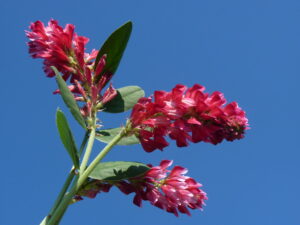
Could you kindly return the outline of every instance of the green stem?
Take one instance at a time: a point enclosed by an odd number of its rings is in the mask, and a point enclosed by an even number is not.
[[[86,167],[91,154],[93,145],[94,144],[96,129],[95,131],[95,127],[93,127],[92,126],[91,131],[87,147],[83,158],[80,166],[79,175],[81,176],[85,170]]]
[[[69,187],[75,175],[75,170],[74,165],[69,173],[67,178],[60,193],[55,202],[53,207],[50,212],[49,215],[52,215],[55,210],[56,209],[58,205],[61,201]],[[89,135],[89,131],[86,131],[85,135],[80,147],[79,152],[79,158],[82,154],[83,150],[84,149],[88,139]]]
[[[126,130],[124,129],[109,142],[91,163],[89,166],[79,178],[78,183],[79,186],[81,186],[96,166],[106,155],[112,148],[115,145],[122,139],[125,134],[124,131]]]
[[[63,198],[69,187],[75,175],[75,173],[74,166],[69,173],[67,178],[57,198],[51,210],[50,211],[49,216],[51,216],[54,212]]]
[[[80,158],[82,154],[84,149],[89,137],[90,131],[88,131],[90,130],[86,131],[84,138],[81,145],[78,153]]]
[[[91,163],[88,167],[83,173],[84,174],[80,175],[78,181],[73,183],[73,185],[68,193],[64,197],[52,216],[49,220],[47,224],[48,225],[58,225],[65,212],[69,205],[69,204],[74,196],[78,191],[83,183],[85,182],[89,175],[95,167],[105,156],[112,148],[115,145],[120,141],[125,134],[125,128],[124,130],[113,138],[103,149]],[[87,147],[88,149],[90,145],[90,142],[94,143],[92,142],[95,140],[91,140],[92,135],[90,135],[89,141]]]
[[[57,208],[60,203],[65,195],[75,175],[75,173],[74,166],[73,166],[67,177],[67,178],[55,202],[48,215],[43,220],[40,225],[45,225],[51,216]],[[79,155],[80,157],[86,144],[89,136],[89,131],[87,131],[81,144],[79,151]]]

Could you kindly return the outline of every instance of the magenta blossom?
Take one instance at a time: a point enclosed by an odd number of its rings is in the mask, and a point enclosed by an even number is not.
[[[167,169],[173,162],[169,160],[163,160],[159,166],[153,167],[142,176],[134,179],[131,179],[127,182],[124,181],[116,184],[123,193],[128,194],[135,191],[134,204],[141,206],[142,204],[142,200],[150,201],[151,204],[159,208],[178,216],[178,212],[190,215],[189,209],[202,209],[204,202],[207,198],[206,193],[199,189],[202,185],[194,180],[194,179],[184,175],[187,173],[187,169],[176,165],[171,171]]]
[[[120,191],[127,195],[131,193],[135,193],[133,201],[134,204],[140,207],[142,206],[142,201],[149,201],[152,205],[178,216],[178,212],[185,214],[190,215],[189,209],[201,209],[205,205],[204,202],[207,198],[206,193],[200,189],[202,185],[193,179],[185,175],[188,170],[179,166],[175,166],[172,170],[168,170],[168,168],[173,162],[169,160],[162,160],[159,166],[153,167],[149,164],[150,169],[146,173],[141,176],[119,181],[110,181],[90,180],[77,194],[74,198],[75,201],[82,200],[84,197],[95,198],[97,194],[109,191],[112,185],[114,185],[118,187]]]
[[[71,24],[68,24],[63,28],[59,26],[57,21],[52,19],[49,22],[47,27],[40,21],[33,22],[29,27],[31,31],[26,31],[26,34],[30,41],[28,42],[29,52],[33,58],[40,58],[44,59],[44,70],[48,77],[52,77],[55,75],[50,67],[54,66],[64,75],[64,79],[67,80],[71,75],[78,80],[81,80],[82,73],[84,73],[85,67],[90,64],[93,59],[97,56],[98,51],[94,50],[89,54],[84,52],[85,50],[85,46],[89,40],[89,39],[83,36],[79,36],[74,32],[75,26]]]
[[[111,85],[102,96],[101,92],[106,84],[109,82],[113,74],[107,73],[102,73],[106,64],[106,55],[103,55],[100,59],[94,71],[94,60],[99,52],[93,49],[90,54],[85,52],[85,47],[89,40],[89,39],[83,36],[78,36],[74,31],[75,26],[71,24],[67,24],[63,29],[56,20],[50,20],[47,27],[40,21],[33,22],[29,27],[31,31],[26,31],[26,34],[30,41],[28,42],[29,52],[33,58],[42,58],[44,61],[44,70],[48,77],[52,77],[55,75],[50,66],[55,66],[63,75],[64,80],[66,81],[70,78],[71,85],[69,85],[69,90],[73,93],[76,100],[86,103],[82,107],[81,111],[84,117],[91,116],[93,107],[97,108],[111,100],[117,95],[117,91]],[[59,93],[59,90],[58,90],[53,93]]]
[[[176,85],[171,92],[159,91],[155,91],[154,96],[154,102],[151,98],[141,98],[133,109],[130,120],[135,133],[140,140],[145,151],[150,152],[156,149],[161,150],[169,144],[164,137],[167,136],[176,141],[177,147],[182,147],[187,146],[189,141],[196,143],[201,141],[216,144],[220,143],[225,139],[229,141],[243,138],[245,130],[248,129],[248,121],[243,110],[238,105],[235,101],[225,106],[226,100],[221,92],[215,92],[210,95],[204,92],[205,88],[197,84],[190,88],[183,85]]]

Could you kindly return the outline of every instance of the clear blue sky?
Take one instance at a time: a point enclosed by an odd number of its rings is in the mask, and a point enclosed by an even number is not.
[[[93,1],[66,0],[38,1],[30,0],[25,1],[2,1],[0,18],[1,32],[1,86],[0,90],[2,103],[1,112],[1,178],[0,225],[23,225],[38,224],[49,209],[70,167],[70,161],[57,135],[54,118],[56,108],[64,105],[59,97],[51,94],[56,87],[53,79],[46,78],[42,71],[42,61],[29,58],[24,31],[32,21],[41,20],[46,22],[51,18],[59,20],[61,24],[74,23],[78,33],[90,38],[89,49],[98,48],[111,32],[126,21],[133,20],[134,27],[130,42],[113,82],[114,86],[139,85],[150,95],[154,90],[170,90],[177,82],[190,86],[198,82],[207,87],[208,91],[218,90],[224,92],[228,101],[237,101],[247,113],[251,127],[243,140],[214,146],[207,144],[193,144],[186,148],[177,149],[174,143],[163,152],[145,153],[140,146],[116,148],[106,160],[129,160],[157,164],[162,159],[173,159],[177,165],[189,168],[189,174],[203,184],[203,188],[208,194],[209,199],[203,212],[193,210],[192,217],[183,215],[178,218],[154,207],[146,202],[141,209],[132,204],[132,196],[126,196],[115,189],[108,194],[99,195],[96,199],[83,201],[70,207],[61,225],[97,225],[106,224],[141,225],[163,224],[184,225],[299,225],[300,179],[299,117],[300,113],[299,91],[300,77],[300,0],[262,0],[242,1],[238,0],[150,1]],[[115,120],[105,114],[103,119],[109,127],[122,125],[128,114],[119,115]],[[82,129],[72,122],[77,139],[82,136]],[[102,146],[99,142],[94,151],[100,150]]]

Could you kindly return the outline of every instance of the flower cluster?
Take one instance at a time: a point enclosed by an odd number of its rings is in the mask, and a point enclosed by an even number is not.
[[[95,137],[95,131],[99,128],[97,112],[109,108],[107,103],[117,96],[117,90],[111,85],[103,92],[104,87],[109,83],[115,70],[110,68],[117,66],[127,43],[132,27],[131,22],[126,23],[112,34],[100,52],[94,49],[89,53],[85,52],[89,38],[75,34],[75,26],[71,24],[61,27],[56,20],[50,20],[46,26],[39,20],[31,24],[26,34],[29,39],[29,52],[32,57],[43,59],[43,68],[48,78],[57,75],[57,70],[61,73],[76,101],[80,102],[81,113],[88,125],[89,133],[89,138],[85,154],[82,158],[79,172],[76,179],[71,182],[77,184],[69,187],[70,193],[78,192],[73,196],[73,202],[83,200],[83,197],[94,198],[101,192],[109,192],[112,186],[116,186],[124,194],[134,193],[133,203],[141,208],[143,201],[148,201],[153,205],[177,216],[181,213],[190,215],[190,209],[202,209],[207,199],[206,193],[200,189],[202,185],[186,175],[188,169],[178,166],[168,169],[172,164],[172,160],[162,160],[159,166],[143,165],[143,172],[129,173],[130,167],[134,170],[135,166],[125,166],[120,162],[115,162],[105,169],[111,169],[117,176],[113,179],[109,176],[92,176],[90,171],[95,171],[95,165],[100,162],[108,151],[122,139],[135,135],[146,152],[151,152],[157,149],[162,150],[169,145],[167,138],[175,140],[178,147],[188,146],[190,142],[196,143],[201,142],[216,144],[220,143],[224,140],[231,141],[243,138],[245,132],[248,128],[248,120],[244,112],[235,101],[227,104],[222,92],[205,93],[205,88],[197,83],[191,88],[180,84],[176,85],[170,92],[162,91],[155,91],[153,96],[140,98],[136,104],[137,95],[130,96],[127,91],[123,96],[121,90],[113,105],[121,104],[124,109],[133,107],[131,115],[125,126],[117,136],[108,130],[110,142],[89,166],[87,166]],[[59,129],[61,138],[71,156],[79,154],[75,148],[69,149],[65,143],[74,142],[70,132],[67,128],[68,135]],[[70,93],[66,90],[63,81],[57,76],[60,90],[56,90],[53,94],[62,94],[67,106],[71,106],[66,99],[74,100],[69,98]],[[49,214],[48,218],[56,224],[61,217],[60,213],[65,210],[54,210],[53,215]],[[57,201],[58,203],[53,209],[66,209],[69,202],[65,201]],[[74,165],[79,164],[80,159],[72,157]],[[104,170],[100,168],[97,172],[101,174]],[[58,120],[58,125],[66,125]],[[102,53],[108,47],[108,52]],[[74,116],[77,120],[78,113]],[[98,180],[92,177],[103,179]],[[63,192],[59,195],[64,196]]]
[[[26,31],[27,36],[30,40],[28,43],[29,48],[29,52],[33,58],[40,58],[44,59],[44,70],[48,77],[52,77],[55,75],[50,67],[54,65],[59,71],[63,73],[65,80],[67,80],[69,76],[73,75],[73,78],[79,80],[82,73],[88,63],[90,63],[96,56],[98,52],[94,50],[89,54],[84,52],[85,50],[85,45],[88,43],[89,39],[83,36],[78,36],[74,31],[75,27],[71,24],[67,24],[64,29],[60,26],[56,20],[50,20],[47,27],[43,24],[40,20],[33,23],[32,22],[29,28],[33,31]]]
[[[118,185],[119,189],[126,194],[135,192],[134,204],[141,207],[142,203],[142,200],[149,201],[153,205],[168,212],[178,216],[178,211],[182,213],[190,215],[188,208],[193,209],[201,209],[204,204],[204,200],[207,200],[206,193],[199,189],[202,185],[196,182],[194,179],[184,175],[188,170],[179,166],[175,166],[171,171],[166,169],[174,163],[169,160],[163,160],[159,166],[153,167],[141,178],[132,179],[128,182],[120,182]]]
[[[245,130],[248,128],[248,121],[243,110],[239,107],[237,103],[233,102],[226,105],[226,100],[221,92],[213,92],[212,94],[204,93],[205,88],[197,84],[190,88],[183,85],[176,85],[171,92],[159,91],[155,91],[153,102],[151,97],[147,98],[141,98],[132,111],[130,119],[132,128],[135,134],[140,140],[145,151],[150,152],[156,149],[162,149],[170,144],[164,138],[168,135],[171,139],[175,140],[178,147],[188,146],[188,141],[196,143],[201,141],[216,144],[220,143],[225,139],[229,141],[243,138]]]
[[[169,160],[163,160],[159,166],[153,167],[149,165],[151,167],[144,175],[126,180],[118,181],[113,183],[116,186],[125,194],[135,193],[135,196],[133,200],[134,204],[140,207],[142,206],[142,201],[148,201],[153,205],[168,212],[178,216],[178,212],[185,214],[190,215],[189,209],[202,209],[205,200],[207,200],[206,193],[199,188],[203,185],[196,182],[194,179],[184,175],[187,173],[187,169],[176,165],[171,171],[167,169],[173,162]],[[82,200],[82,196],[91,198],[95,198],[98,193],[103,192],[108,192],[112,185],[112,183],[109,183],[96,180],[93,180],[81,189],[75,197],[75,200]]]
[[[50,66],[55,66],[62,74],[65,81],[69,79],[71,84],[69,88],[77,101],[82,101],[86,103],[82,108],[82,114],[85,116],[90,116],[92,112],[92,106],[105,103],[113,99],[117,93],[115,89],[111,86],[101,95],[100,93],[106,84],[110,81],[112,74],[110,73],[102,73],[106,63],[106,55],[102,56],[95,67],[95,59],[98,53],[98,50],[92,50],[90,54],[85,52],[85,47],[89,40],[87,37],[77,35],[74,31],[75,27],[71,24],[67,24],[63,29],[56,20],[50,20],[47,27],[40,21],[33,22],[29,27],[31,31],[26,31],[26,34],[30,41],[28,42],[29,52],[33,58],[40,58],[44,60],[44,70],[48,77],[56,76]],[[59,93],[59,91],[55,91],[54,93]]]

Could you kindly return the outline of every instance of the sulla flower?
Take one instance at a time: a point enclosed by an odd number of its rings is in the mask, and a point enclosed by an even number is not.
[[[98,50],[93,50],[90,54],[85,52],[85,47],[89,40],[87,37],[77,35],[74,31],[75,26],[71,24],[67,24],[63,29],[56,20],[50,20],[47,27],[40,21],[33,22],[29,27],[31,31],[26,31],[26,34],[29,39],[28,45],[29,47],[29,52],[33,58],[40,58],[44,60],[44,70],[48,77],[56,76],[50,66],[55,66],[62,75],[62,76],[66,82],[70,78],[71,85],[68,86],[77,101],[86,103],[82,106],[81,111],[82,115],[86,117],[91,117],[97,107],[103,105],[111,100],[118,94],[111,84],[108,89],[102,94],[101,93],[106,84],[109,82],[113,75],[109,73],[102,73],[106,64],[106,54],[103,55],[96,66],[94,60],[98,54]],[[61,93],[57,89],[54,94]]]
[[[154,96],[154,102],[151,98],[141,98],[134,107],[130,118],[131,124],[135,134],[140,140],[145,151],[150,152],[156,149],[162,149],[170,144],[164,139],[167,136],[176,141],[177,147],[182,147],[187,146],[190,141],[196,143],[202,141],[217,144],[225,140],[231,141],[243,138],[245,130],[248,129],[248,120],[243,110],[242,110],[235,101],[225,106],[226,100],[221,92],[215,92],[210,95],[204,92],[205,88],[197,84],[190,88],[183,85],[176,85],[171,92],[159,91],[155,91]]]
[[[94,198],[101,192],[108,192],[112,186],[118,187],[121,192],[127,195],[131,193],[135,193],[133,201],[134,204],[140,207],[142,206],[142,201],[148,201],[153,205],[177,216],[181,213],[190,215],[189,209],[201,209],[205,205],[204,201],[208,199],[205,192],[200,189],[202,185],[194,180],[194,179],[184,175],[189,171],[181,166],[176,166],[171,170],[167,169],[172,165],[173,161],[169,160],[162,160],[159,166],[152,167],[151,165],[147,165],[151,168],[146,173],[138,177],[117,181],[103,181],[90,179],[74,197],[74,201],[83,200],[83,197]]]
[[[75,26],[71,24],[68,24],[63,28],[59,26],[57,21],[52,19],[48,22],[48,26],[46,26],[40,21],[33,22],[29,27],[31,31],[26,31],[26,34],[30,41],[28,42],[29,52],[33,58],[40,58],[44,59],[44,70],[47,76],[51,77],[55,76],[54,71],[49,67],[54,66],[62,73],[65,80],[66,80],[71,76],[71,80],[75,79],[80,80],[86,66],[92,62],[92,60],[96,58],[98,51],[94,50],[89,54],[84,52],[85,50],[85,45],[88,43],[89,39],[83,36],[79,36],[74,32]]]
[[[202,209],[204,202],[207,198],[206,193],[199,189],[202,185],[194,180],[194,179],[184,175],[188,170],[179,166],[175,166],[171,171],[167,169],[173,162],[169,160],[162,160],[159,166],[153,167],[142,176],[134,179],[129,179],[128,182],[123,181],[117,184],[119,188],[123,193],[127,194],[135,192],[134,203],[141,208],[142,200],[148,201],[153,205],[168,212],[178,216],[178,212],[185,214],[190,215],[189,209]]]

